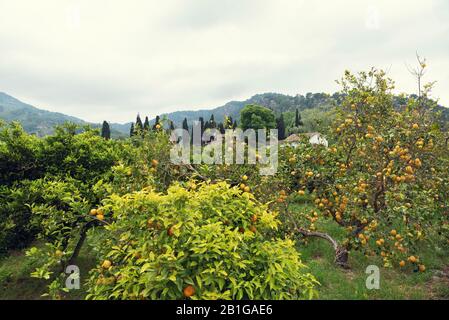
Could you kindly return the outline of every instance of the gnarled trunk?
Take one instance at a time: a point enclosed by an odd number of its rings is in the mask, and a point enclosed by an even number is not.
[[[334,262],[339,266],[346,269],[349,268],[348,260],[349,256],[348,250],[344,247],[339,245],[338,242],[329,235],[325,233],[309,231],[301,228],[296,228],[297,232],[301,234],[306,237],[316,237],[324,239],[331,243],[335,251],[335,258]]]

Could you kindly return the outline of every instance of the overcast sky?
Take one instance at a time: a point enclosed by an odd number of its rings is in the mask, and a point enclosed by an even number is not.
[[[442,104],[449,105],[449,0],[178,0],[38,0],[0,0],[0,90],[38,107],[79,117],[85,120],[98,122],[104,119],[115,122],[129,122],[138,113],[151,116],[176,110],[199,109],[219,106],[231,100],[243,100],[257,93],[272,92],[291,94],[314,92],[333,92],[339,90],[334,80],[340,78],[346,68],[355,72],[374,66],[388,70],[391,77],[395,79],[399,91],[416,92],[416,84],[405,66],[414,64],[416,51],[427,58],[429,67],[426,79],[438,81],[433,94]]]

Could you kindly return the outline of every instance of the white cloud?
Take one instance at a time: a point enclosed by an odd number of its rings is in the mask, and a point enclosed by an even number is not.
[[[129,1],[95,0],[43,0],[34,2],[23,0],[0,0],[0,90],[40,107],[77,116],[90,121],[106,120],[124,122],[134,118],[136,113],[154,116],[161,113],[182,109],[195,109],[217,106],[234,99],[244,99],[256,93],[271,91],[291,94],[321,91],[332,92],[339,89],[334,82],[348,68],[355,71],[373,66],[388,69],[402,91],[415,91],[414,81],[405,65],[414,63],[414,55],[416,50],[429,59],[428,80],[438,80],[435,96],[440,97],[442,103],[449,103],[449,6],[446,0],[411,0],[406,2],[398,0],[363,1],[359,0],[314,1],[286,0],[172,0],[160,1],[138,0]]]

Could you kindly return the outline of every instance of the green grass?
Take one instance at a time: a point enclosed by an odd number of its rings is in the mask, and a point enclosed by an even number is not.
[[[11,252],[9,256],[0,260],[0,300],[26,300],[49,299],[42,295],[46,293],[48,284],[43,280],[30,277],[31,272],[33,272],[37,266],[25,255],[25,250]],[[84,247],[75,263],[80,269],[81,279],[86,279],[89,270],[93,268],[94,260],[90,257],[88,248]],[[84,289],[82,281],[80,290],[73,290],[65,294],[63,299],[72,300],[78,300],[83,299],[86,293]],[[32,245],[38,247],[43,244],[36,243]]]
[[[328,242],[322,239],[314,238],[308,240],[308,244],[298,244],[298,250],[301,254],[303,262],[310,268],[310,272],[316,276],[321,285],[318,289],[320,299],[338,300],[383,299],[391,300],[404,299],[449,299],[449,248],[438,248],[435,244],[427,243],[418,248],[420,259],[425,262],[427,269],[425,273],[415,272],[409,269],[401,270],[397,268],[383,268],[382,257],[367,257],[360,252],[354,251],[350,253],[349,258],[350,269],[346,270],[338,267],[333,263],[334,257],[334,250]],[[378,290],[368,290],[365,283],[368,276],[365,272],[368,265],[377,265],[380,270],[380,285]],[[342,238],[342,228],[331,222],[316,223],[318,229],[327,233],[338,239]],[[292,210],[310,210],[311,207],[303,206],[294,206]],[[435,273],[442,270],[446,270],[445,276],[434,278]]]
[[[23,299],[30,300],[39,299],[41,294],[43,294],[45,290],[45,282],[38,279],[34,279],[30,278],[30,273],[33,271],[34,267],[32,263],[24,254],[24,252],[16,251],[11,253],[8,257],[0,261],[0,300],[10,300]]]

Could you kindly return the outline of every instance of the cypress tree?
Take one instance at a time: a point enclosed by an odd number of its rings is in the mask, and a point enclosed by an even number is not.
[[[278,138],[279,140],[283,140],[286,138],[285,135],[285,124],[283,115],[281,112],[281,116],[277,119],[277,123],[276,127],[278,131]]]
[[[218,129],[222,135],[223,134],[225,133],[225,128],[223,124],[224,123],[219,123],[218,125]]]
[[[210,128],[216,128],[216,124],[213,113],[210,118]]]
[[[298,127],[303,125],[303,123],[301,119],[301,116],[298,109],[296,109],[295,122],[295,127]]]
[[[130,132],[130,137],[133,137],[135,134],[135,130],[134,123],[131,123]]]
[[[142,133],[143,127],[143,125],[139,114],[138,113],[136,120],[136,122],[134,128],[135,133]]]
[[[148,132],[150,127],[150,125],[148,117],[146,115],[145,120],[143,127],[143,131],[145,132]]]
[[[173,121],[170,120],[170,127],[169,125],[170,131],[176,130],[175,129],[175,127]]]
[[[101,136],[107,140],[109,140],[111,136],[110,127],[108,123],[109,122],[104,121],[102,126],[101,135]]]
[[[201,125],[201,137],[203,134],[205,129],[205,125],[203,117],[199,117],[199,121]]]
[[[183,129],[189,131],[189,128],[188,123],[186,117],[183,121],[182,126]]]
[[[152,128],[153,130],[157,130],[156,126],[157,127],[159,124],[160,126],[160,119],[159,114],[157,117],[156,115],[155,122]]]

